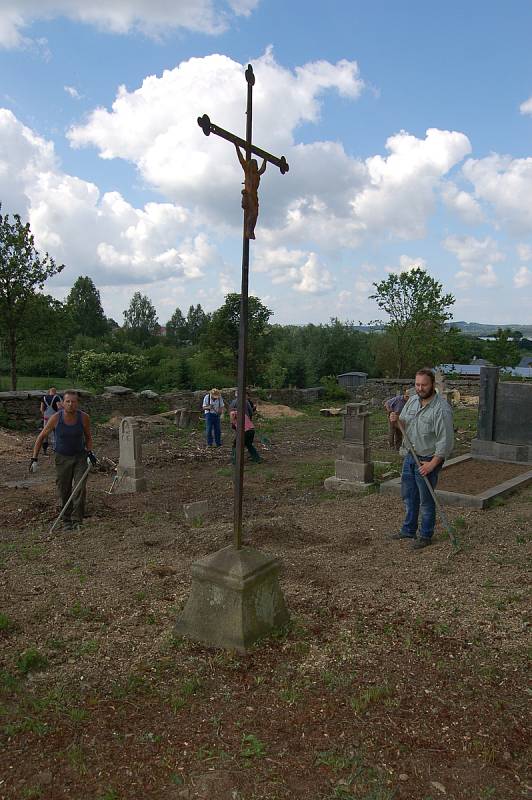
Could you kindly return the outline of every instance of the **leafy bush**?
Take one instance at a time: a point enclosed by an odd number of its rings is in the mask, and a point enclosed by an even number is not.
[[[146,365],[143,356],[126,353],[98,353],[91,350],[73,352],[69,353],[69,375],[85,384],[101,390],[106,385],[127,385],[131,382],[134,375]]]
[[[351,395],[342,387],[337,384],[336,376],[332,375],[324,376],[320,379],[320,383],[325,389],[325,397],[330,400],[347,401],[350,399]]]

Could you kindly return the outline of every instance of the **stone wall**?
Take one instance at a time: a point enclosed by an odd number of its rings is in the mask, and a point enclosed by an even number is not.
[[[126,393],[105,393],[97,396],[80,390],[80,407],[95,418],[102,417],[108,418],[115,415],[151,415],[167,410],[186,408],[201,413],[202,399],[208,390],[190,391],[180,391],[158,395],[154,393],[135,393],[126,389]],[[40,422],[39,401],[45,390],[31,390],[33,391],[0,392],[0,425],[7,423],[16,428],[37,428]],[[271,402],[294,406],[318,400],[324,393],[323,387],[307,389],[260,390],[260,395]],[[221,389],[227,403],[234,398],[235,388]]]
[[[202,398],[208,390],[190,391],[179,391],[158,395],[152,392],[138,394],[126,389],[124,393],[105,393],[97,396],[80,390],[80,407],[94,417],[103,417],[108,418],[115,415],[151,415],[166,410],[185,408],[201,413]],[[39,400],[45,390],[0,392],[0,426],[6,422],[16,428],[35,427],[40,423]],[[370,379],[363,385],[355,388],[351,393],[354,400],[361,401],[369,401],[371,405],[380,407],[384,400],[401,392],[404,386],[413,386],[413,379]],[[252,397],[257,395],[270,402],[288,405],[293,407],[320,400],[325,395],[323,386],[306,389],[290,389],[260,390],[250,392]],[[466,379],[449,380],[445,382],[449,389],[458,389],[461,395],[479,396],[479,379]],[[234,399],[234,388],[221,389],[226,402]],[[332,401],[331,405],[342,405],[341,401]]]
[[[373,406],[381,405],[384,400],[401,393],[405,386],[411,388],[414,384],[414,378],[405,378],[403,379],[368,379],[365,384],[354,388],[350,393],[357,401],[369,401]],[[479,396],[479,380],[477,376],[476,378],[446,380],[445,383],[448,389],[455,389],[459,391],[461,396]]]

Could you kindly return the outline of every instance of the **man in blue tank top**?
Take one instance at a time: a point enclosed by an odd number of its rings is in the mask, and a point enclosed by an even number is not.
[[[62,509],[66,504],[74,488],[80,480],[86,470],[88,460],[95,465],[97,460],[92,450],[92,438],[89,415],[78,409],[79,396],[73,389],[64,392],[62,408],[50,418],[36,440],[30,465],[32,472],[36,468],[38,455],[42,445],[53,430],[55,437],[55,456],[56,482]],[[83,521],[86,493],[85,484],[77,493],[71,504],[67,509],[63,518],[63,525],[66,530],[80,529]]]

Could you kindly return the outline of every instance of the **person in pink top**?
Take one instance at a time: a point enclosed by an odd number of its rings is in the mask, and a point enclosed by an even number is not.
[[[248,451],[251,461],[258,463],[262,461],[260,456],[253,444],[255,434],[255,430],[252,418],[254,408],[246,394],[246,410],[244,424],[244,445]],[[233,441],[231,460],[234,465],[236,462],[236,436],[237,418],[238,414],[237,409],[237,400],[235,396],[235,400],[231,403],[230,416],[231,425],[235,433],[235,437]]]

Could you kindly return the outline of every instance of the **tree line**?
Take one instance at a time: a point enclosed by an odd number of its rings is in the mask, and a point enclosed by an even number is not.
[[[178,307],[162,329],[155,308],[148,296],[136,291],[124,312],[122,325],[104,315],[98,288],[88,276],[78,276],[63,303],[44,293],[45,281],[64,270],[47,253],[42,257],[36,249],[30,227],[16,215],[11,219],[0,214],[0,372],[10,373],[12,388],[16,389],[18,375],[68,377],[79,384],[98,389],[105,385],[124,384],[138,390],[148,388],[160,391],[235,385],[238,353],[239,294],[229,293],[221,307],[209,314],[198,304],[190,306],[186,314]],[[287,386],[304,387],[321,384],[332,387],[338,374],[349,371],[365,371],[369,376],[410,377],[420,365],[435,365],[439,363],[468,363],[474,358],[484,357],[501,366],[514,365],[531,342],[510,331],[499,331],[494,343],[464,335],[456,328],[446,326],[455,298],[424,270],[414,269],[375,283],[372,298],[389,319],[365,333],[353,322],[331,318],[327,324],[279,325],[272,322],[273,312],[256,297],[249,297],[249,330],[248,383],[275,389]]]

